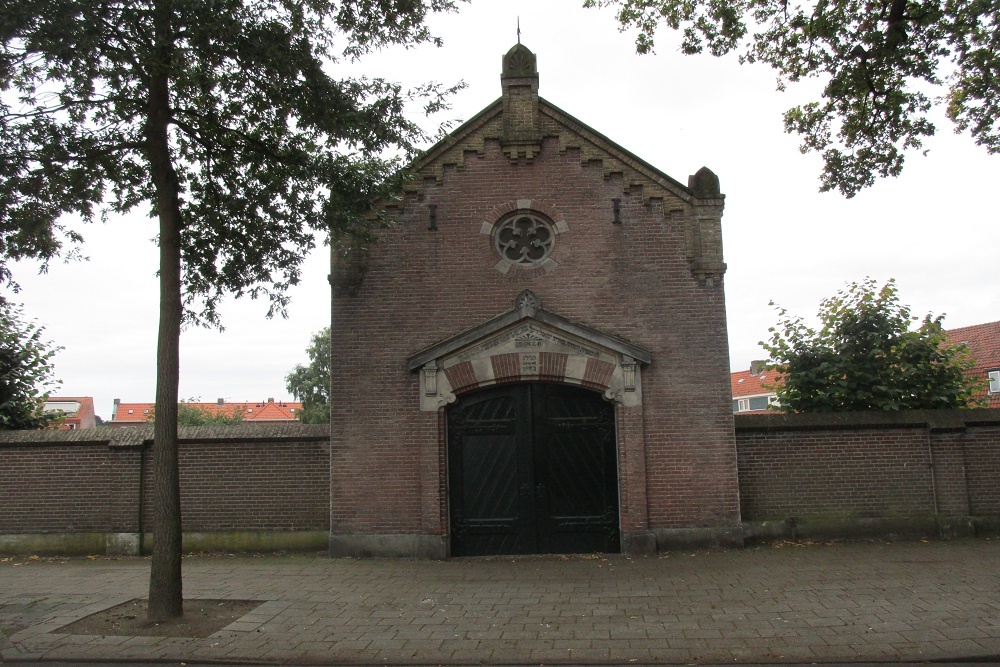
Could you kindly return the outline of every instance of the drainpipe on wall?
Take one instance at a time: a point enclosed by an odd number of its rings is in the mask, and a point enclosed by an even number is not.
[[[939,501],[936,480],[936,467],[933,449],[933,442],[928,429],[927,438],[927,448],[929,460],[930,476],[933,504],[933,509],[938,529],[939,537],[944,538],[943,529],[940,519]]]

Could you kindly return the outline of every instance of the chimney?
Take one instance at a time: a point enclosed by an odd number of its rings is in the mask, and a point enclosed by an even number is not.
[[[273,397],[269,397],[267,400],[267,403],[274,403],[274,399]]]
[[[755,376],[761,374],[766,368],[767,360],[752,360],[750,366],[750,375]]]
[[[218,406],[222,406],[225,405],[225,399],[220,397],[220,398],[217,399],[217,404]]]
[[[116,414],[121,402],[119,398],[115,398],[113,401],[113,407],[111,419],[112,421],[116,419]]]

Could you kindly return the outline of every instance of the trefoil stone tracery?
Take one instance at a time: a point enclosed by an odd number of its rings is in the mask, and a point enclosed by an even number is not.
[[[542,265],[551,255],[555,245],[555,231],[550,223],[537,216],[527,213],[518,213],[498,223],[494,235],[495,248],[501,259],[523,268],[532,268]]]

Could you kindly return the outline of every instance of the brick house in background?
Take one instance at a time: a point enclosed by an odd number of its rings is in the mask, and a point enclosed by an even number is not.
[[[750,370],[731,372],[731,381],[732,409],[734,414],[750,414],[768,412],[768,406],[777,404],[776,393],[771,389],[779,375],[774,371],[768,371],[765,367],[767,362],[763,360],[756,360],[751,362]]]
[[[724,200],[716,175],[702,167],[684,185],[539,96],[535,54],[518,44],[503,57],[500,98],[430,149],[412,165],[416,177],[402,199],[386,206],[390,223],[375,244],[344,256],[333,254],[332,378],[330,553],[334,555],[412,555],[440,558],[448,555],[598,551],[644,553],[673,545],[742,544],[733,418],[724,381],[729,369],[724,299],[721,221]],[[661,122],[651,122],[650,131],[664,131]]]
[[[62,411],[65,416],[49,428],[58,430],[94,429],[96,425],[94,402],[92,397],[50,397],[43,405],[43,412]]]
[[[278,424],[296,421],[302,409],[302,403],[296,402],[275,401],[273,397],[261,402],[227,402],[221,397],[215,402],[184,402],[182,404],[213,415],[220,414],[228,416],[239,413],[245,423],[262,424]],[[112,427],[134,426],[146,423],[154,412],[155,403],[124,403],[119,399],[115,399],[111,418],[106,424]]]
[[[987,407],[1000,408],[1000,321],[947,330],[949,341],[956,344],[964,343],[968,346],[970,354],[976,363],[970,374],[979,381],[988,383],[982,390],[988,400]]]
[[[987,408],[1000,408],[1000,321],[947,330],[948,341],[953,344],[966,344],[976,364],[969,375],[985,384],[982,393],[988,400]],[[779,374],[765,369],[766,361],[752,361],[750,371],[731,372],[731,388],[733,400],[733,412],[741,414],[766,412],[769,405],[777,405],[777,399],[775,391],[765,388],[774,384]]]

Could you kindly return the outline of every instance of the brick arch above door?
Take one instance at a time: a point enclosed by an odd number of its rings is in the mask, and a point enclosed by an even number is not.
[[[578,385],[603,392],[605,397],[627,406],[642,405],[641,368],[653,361],[651,353],[640,347],[569,320],[543,309],[537,296],[528,289],[516,296],[512,310],[415,354],[408,359],[409,370],[420,373],[420,410],[433,411],[455,401],[458,395],[484,387],[511,382],[544,381]]]

